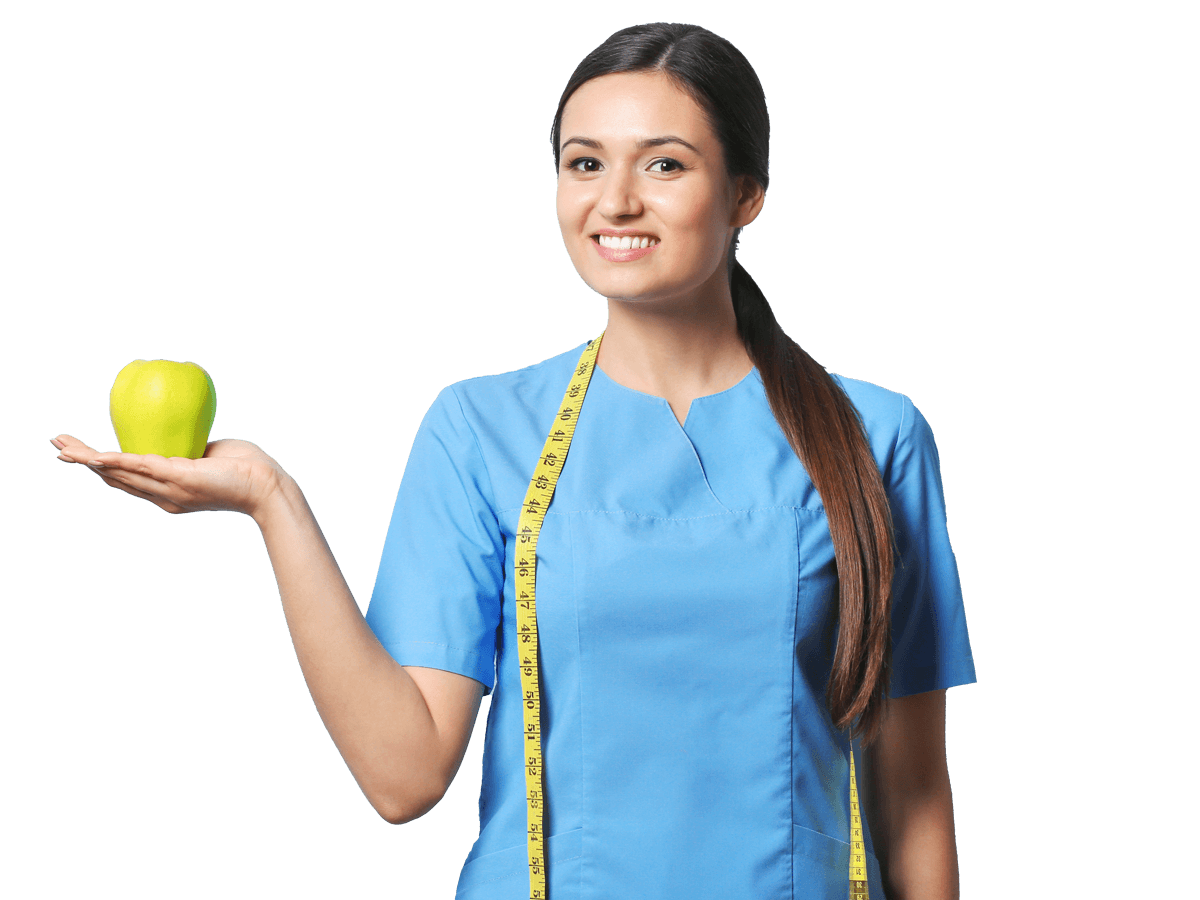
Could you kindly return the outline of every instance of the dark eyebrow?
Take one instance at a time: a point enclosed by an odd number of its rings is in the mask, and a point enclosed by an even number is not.
[[[702,154],[696,147],[681,138],[671,135],[644,139],[637,143],[637,149],[640,150],[675,143],[686,147],[702,157]],[[603,150],[603,145],[599,142],[585,137],[572,137],[563,142],[560,153],[565,152],[567,146],[574,143],[597,150]]]

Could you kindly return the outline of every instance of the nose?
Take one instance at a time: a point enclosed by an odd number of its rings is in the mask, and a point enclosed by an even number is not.
[[[643,211],[636,174],[630,167],[614,167],[605,177],[602,193],[597,206],[598,211],[608,219],[615,220],[638,215]]]

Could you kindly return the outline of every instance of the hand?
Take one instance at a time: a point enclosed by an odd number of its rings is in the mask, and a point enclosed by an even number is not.
[[[70,435],[63,434],[50,441],[61,452],[58,458],[66,462],[86,464],[108,485],[149,501],[173,514],[204,510],[231,510],[253,516],[288,476],[277,463],[253,443],[239,440],[220,440],[208,443],[203,457],[196,459],[112,452],[100,453]]]

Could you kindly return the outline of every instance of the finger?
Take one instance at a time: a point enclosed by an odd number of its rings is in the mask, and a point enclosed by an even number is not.
[[[153,503],[170,512],[183,512],[187,510],[168,495],[177,491],[173,485],[140,473],[113,467],[97,467],[92,469],[107,485]]]
[[[98,452],[87,448],[90,452],[89,456],[81,458],[80,454],[74,454],[77,462],[85,462],[90,466],[132,472],[152,477],[158,480],[166,480],[164,476],[168,476],[170,471],[168,458],[151,454],[140,454],[111,451]]]
[[[188,510],[165,495],[175,489],[170,476],[179,474],[172,463],[163,457],[115,452],[98,453],[92,448],[70,435],[61,434],[50,443],[62,450],[58,458],[66,462],[85,463],[108,485],[149,501],[169,512],[180,513]]]
[[[59,458],[69,462],[83,463],[88,462],[97,456],[97,451],[71,435],[61,434],[50,441],[60,452]]]
[[[91,450],[93,449],[74,436],[67,434],[59,434],[50,441],[61,449],[64,447],[85,449],[86,450]]]
[[[152,496],[161,496],[173,487],[174,476],[178,474],[165,458],[145,455],[116,453],[101,454],[88,464],[103,480],[120,482]]]

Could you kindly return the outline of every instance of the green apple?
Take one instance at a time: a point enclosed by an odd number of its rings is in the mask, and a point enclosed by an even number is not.
[[[215,388],[207,372],[195,363],[139,359],[130,363],[119,372],[110,393],[110,415],[122,451],[127,453],[154,454],[170,457],[199,458],[203,456],[215,416],[216,402]]]

